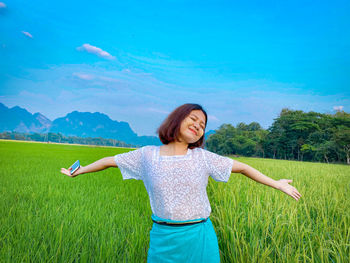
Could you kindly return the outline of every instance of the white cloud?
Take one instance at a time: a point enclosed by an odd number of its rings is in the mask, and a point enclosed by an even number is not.
[[[72,75],[82,80],[89,81],[94,81],[90,83],[93,84],[100,84],[102,85],[106,83],[117,83],[121,82],[119,80],[115,78],[102,76],[94,74],[84,73],[73,73]]]
[[[111,60],[115,59],[116,58],[107,52],[95,46],[93,46],[89,44],[83,44],[82,46],[77,48],[77,50],[81,51],[85,51],[89,53],[91,53],[103,58]]]
[[[30,38],[34,38],[33,37],[29,32],[23,31],[22,32],[23,34]]]
[[[6,8],[6,4],[2,2],[0,2],[0,8]]]
[[[77,73],[73,73],[73,76],[80,78],[78,79],[87,80],[91,80],[95,78],[95,76],[91,74]]]
[[[336,111],[342,111],[344,107],[345,106],[335,106],[332,108]]]

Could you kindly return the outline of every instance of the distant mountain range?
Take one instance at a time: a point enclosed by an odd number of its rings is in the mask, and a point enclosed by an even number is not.
[[[96,112],[95,113],[74,111],[68,114],[64,117],[58,118],[52,121],[40,113],[32,114],[25,109],[18,106],[10,108],[6,107],[4,104],[0,103],[0,132],[8,131],[12,131],[24,133],[46,133],[51,132],[56,133],[60,133],[66,136],[89,137],[99,137],[118,140],[130,144],[143,146],[146,145],[160,145],[162,144],[158,137],[154,136],[139,136],[132,130],[127,122],[120,122],[112,120],[106,115],[102,113]],[[211,130],[205,134],[206,139],[211,134],[215,133],[215,131]]]

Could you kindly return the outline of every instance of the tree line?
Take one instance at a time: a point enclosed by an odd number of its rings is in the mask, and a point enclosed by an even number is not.
[[[291,160],[342,163],[350,164],[350,114],[343,111],[339,111],[334,114],[323,114],[315,112],[306,112],[284,108],[270,127],[266,130],[261,127],[259,123],[255,122],[248,124],[241,122],[234,127],[230,124],[224,124],[219,127],[215,134],[210,135],[206,142],[207,149],[222,155],[240,155],[244,156],[268,158]]]
[[[223,155],[239,155],[244,156],[291,160],[324,162],[331,163],[343,163],[350,164],[350,114],[343,111],[339,111],[334,114],[323,114],[315,112],[305,112],[296,110],[292,110],[285,108],[274,121],[270,127],[266,130],[261,127],[259,123],[253,122],[249,124],[239,123],[235,127],[230,124],[224,124],[219,127],[215,134],[210,134],[205,144],[207,150]],[[126,147],[138,147],[138,145],[134,145],[113,139],[106,139],[101,137],[93,138],[84,138],[73,136],[65,136],[60,133],[48,133],[44,134],[34,133],[2,132],[0,135],[0,139],[22,140],[76,144],[99,145],[103,146]]]
[[[89,137],[85,138],[73,136],[65,136],[60,133],[47,133],[43,134],[35,133],[30,133],[8,132],[2,132],[0,135],[0,139],[19,140],[35,141],[44,142],[51,143],[49,142],[62,143],[76,144],[93,145],[105,146],[124,147],[135,147],[135,145],[128,144],[124,142],[113,139],[107,139],[100,137],[93,138]]]

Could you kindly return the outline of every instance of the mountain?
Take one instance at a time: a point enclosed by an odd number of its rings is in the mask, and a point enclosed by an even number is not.
[[[138,136],[131,128],[127,122],[113,120],[103,113],[95,112],[96,113],[74,111],[63,117],[51,121],[46,117],[40,113],[31,114],[26,110],[17,106],[8,109],[4,104],[0,103],[0,132],[7,131],[13,131],[27,133],[45,133],[49,132],[56,133],[60,133],[66,136],[89,137],[100,137],[108,139],[115,139],[129,144],[142,146],[147,145],[161,145],[159,138],[155,136]],[[209,135],[215,133],[215,131],[211,130],[205,134],[205,138],[207,139]]]
[[[51,122],[49,119],[39,113],[33,114],[29,113],[27,110],[22,108],[18,106],[11,108],[6,107],[4,104],[0,103],[0,131],[13,131],[27,133],[34,132],[41,133],[48,132]]]
[[[10,108],[6,107],[4,104],[0,103],[0,132],[9,131],[13,131],[25,133],[46,133],[51,132],[56,133],[60,133],[66,136],[89,137],[98,137],[114,139],[130,144],[143,146],[144,145],[160,145],[161,143],[158,137],[154,136],[138,136],[131,128],[127,122],[120,122],[112,120],[106,115],[98,112],[93,113],[73,111],[65,116],[52,121],[40,113],[31,114],[27,110],[17,106]]]
[[[45,128],[43,129],[49,130],[51,126],[52,122],[46,117],[40,113],[38,112],[33,115],[38,122]]]
[[[106,115],[98,112],[93,113],[73,111],[73,112],[68,114],[64,117],[55,119],[52,124],[50,132],[61,133],[67,136],[90,137],[98,137],[116,139],[131,144],[140,145],[161,144],[158,138],[154,136],[139,136],[132,130],[127,122],[120,122],[112,120]]]

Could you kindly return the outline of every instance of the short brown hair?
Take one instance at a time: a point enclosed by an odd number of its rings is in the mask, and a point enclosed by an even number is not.
[[[205,130],[207,123],[207,114],[200,104],[193,104],[187,103],[189,104],[184,104],[178,107],[172,112],[168,116],[157,130],[160,139],[163,144],[167,144],[176,140],[178,140],[180,129],[181,124],[184,119],[190,114],[192,110],[200,110],[204,113],[205,117],[205,126],[204,130],[203,135],[197,142],[189,144],[188,148],[192,149],[198,147],[204,148],[204,138]]]

